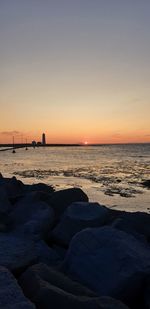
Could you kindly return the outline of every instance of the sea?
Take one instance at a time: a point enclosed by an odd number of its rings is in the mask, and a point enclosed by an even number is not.
[[[57,190],[73,187],[79,187],[86,192],[91,202],[98,202],[111,208],[129,211],[139,211],[150,212],[150,189],[144,185],[145,181],[150,179],[150,144],[123,144],[119,145],[75,146],[64,147],[44,147],[28,148],[28,151],[23,148],[17,149],[14,155],[11,150],[5,151],[0,151],[0,171],[4,177],[10,177],[14,176],[25,183],[29,184],[42,182],[52,186]]]

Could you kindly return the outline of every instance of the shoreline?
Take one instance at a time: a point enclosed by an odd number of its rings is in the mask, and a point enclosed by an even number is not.
[[[15,176],[24,183],[29,185],[41,183],[48,185],[53,185],[56,191],[68,189],[72,187],[78,187],[82,189],[88,196],[90,201],[97,202],[104,205],[110,209],[122,210],[123,211],[134,212],[138,211],[148,213],[150,213],[150,189],[144,189],[143,193],[138,193],[132,197],[122,197],[118,194],[114,194],[113,196],[105,194],[104,189],[100,184],[94,183],[88,179],[78,177],[68,176],[70,177],[58,176],[52,176],[47,178],[41,179],[43,178],[25,177],[20,176],[17,174],[6,174],[5,173],[6,177],[11,177]]]
[[[150,142],[131,142],[125,143],[121,142],[119,143],[86,143],[88,144],[80,143],[48,143],[44,145],[42,143],[40,144],[34,145],[31,143],[15,143],[15,148],[20,148],[31,147],[35,148],[36,147],[45,147],[43,148],[50,147],[95,147],[112,146],[119,146],[126,145],[124,146],[141,145],[150,145]],[[4,148],[5,147],[13,148],[13,147],[12,143],[1,143],[0,146],[0,148]],[[3,150],[2,150],[0,149],[0,151],[5,151]],[[6,149],[9,150],[11,149]]]
[[[5,177],[6,176],[12,177],[13,175],[30,184],[39,182],[55,184],[57,189],[61,189],[76,186],[83,188],[88,194],[91,200],[94,200],[114,208],[119,208],[131,211],[135,210],[149,212],[150,190],[143,185],[144,182],[148,184],[149,180],[149,146],[139,147],[119,147],[119,152],[117,147],[96,147],[85,147],[65,148],[41,148],[34,150],[25,151],[24,149],[17,150],[15,155],[9,152],[4,153],[0,153],[1,160],[0,165],[0,169]]]
[[[82,189],[88,196],[90,201],[99,202],[102,206],[102,204],[111,209],[113,209],[131,212],[140,211],[150,213],[150,189],[143,188],[143,192],[130,197],[126,196],[121,196],[118,194],[111,195],[105,194],[104,189],[101,184],[95,183],[88,179],[84,178],[69,176],[70,177],[61,176],[57,176],[57,175],[49,177],[46,179],[30,177],[19,176],[18,173],[5,173],[4,178],[10,178],[14,177],[21,181],[26,185],[31,185],[29,186],[35,185],[40,183],[49,186],[53,186],[56,191],[69,189],[74,187]],[[143,206],[143,200],[145,201]]]

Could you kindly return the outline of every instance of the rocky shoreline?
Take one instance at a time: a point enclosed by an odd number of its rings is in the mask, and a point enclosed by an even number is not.
[[[150,214],[139,212],[132,213],[110,209],[97,203],[89,202],[88,197],[81,189],[77,188],[55,191],[53,187],[42,183],[31,185],[26,185],[14,177],[6,179],[0,174],[0,303],[0,308],[6,309],[28,309],[32,308],[45,309],[67,308],[78,309],[121,309],[125,308],[138,309],[150,309]]]

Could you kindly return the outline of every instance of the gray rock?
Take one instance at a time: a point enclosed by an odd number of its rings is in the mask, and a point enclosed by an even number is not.
[[[88,198],[87,196],[81,189],[77,188],[69,188],[71,189],[62,190],[54,192],[52,195],[50,202],[51,205],[54,210],[57,220],[59,220],[61,216],[64,212],[68,206],[74,202],[88,202]]]
[[[43,263],[50,266],[58,266],[62,260],[62,258],[58,255],[56,251],[48,246],[45,242],[41,240],[35,243],[35,248],[37,259],[37,263]]]
[[[38,184],[26,185],[26,189],[30,192],[33,191],[40,192],[44,192],[48,194],[52,194],[54,192],[54,188],[50,185],[47,185],[43,183],[36,183]]]
[[[4,266],[10,270],[14,272],[18,272],[26,267],[36,260],[35,249],[34,243],[31,241],[26,239],[22,239],[18,237],[11,234],[2,234],[1,232],[0,239],[0,265]]]
[[[20,202],[27,203],[33,203],[38,202],[40,201],[45,202],[49,205],[51,197],[51,194],[45,193],[47,192],[39,191],[29,190],[31,191],[27,191],[22,197],[22,199],[20,199]],[[30,187],[32,187],[31,185]]]
[[[34,309],[35,307],[35,305],[30,302],[24,295],[16,280],[10,272],[5,268],[1,266],[0,267],[0,308],[7,309]]]
[[[149,273],[145,281],[144,292],[144,301],[143,308],[145,309],[149,309],[150,307],[150,273]]]
[[[27,204],[30,203],[40,202],[38,201],[44,201],[45,203],[45,199],[47,198],[47,195],[49,199],[52,196],[44,192],[38,191],[32,191],[32,189],[30,193],[30,191],[25,193],[22,197],[15,205],[16,208],[21,203]]]
[[[8,214],[12,209],[12,207],[7,195],[7,193],[5,189],[5,187],[4,189],[1,185],[0,188],[0,213]]]
[[[0,232],[4,232],[9,230],[11,227],[11,221],[9,217],[9,214],[12,209],[12,206],[7,196],[7,194],[5,188],[2,187],[4,186],[0,186]]]
[[[64,214],[59,223],[52,232],[52,235],[54,240],[62,245],[68,245],[70,242],[73,236],[80,231],[88,227],[99,227],[104,224],[108,214],[108,211],[106,207],[102,206],[97,203],[77,202],[75,202],[70,205],[66,210]]]
[[[13,306],[13,304],[8,306],[8,304],[5,308],[4,306],[3,309],[33,309],[34,308],[35,309],[36,308],[35,305],[30,302],[31,303],[27,302],[29,303],[25,302],[20,302],[22,303],[17,303],[16,305],[16,302]]]
[[[24,289],[25,287],[27,292],[28,291],[30,297],[35,291],[34,290],[35,282],[36,282],[41,285],[41,280],[45,281],[52,285],[57,286],[57,287],[75,295],[79,295],[95,297],[97,295],[96,294],[87,288],[78,283],[73,281],[65,275],[62,273],[42,263],[40,263],[29,267],[21,276],[19,280],[19,282]]]
[[[101,296],[105,296],[105,295],[117,298],[129,305],[138,302],[139,291],[142,289],[143,282],[146,273],[150,268],[150,249],[146,242],[144,244],[133,237],[133,236],[126,233],[110,227],[87,229],[75,235],[72,240],[63,265],[61,269],[78,281],[92,289]]]
[[[53,251],[54,249],[56,253],[60,256],[63,261],[65,257],[67,252],[67,249],[62,247],[55,244],[52,245]]]
[[[11,178],[7,178],[2,176],[2,175],[1,173],[0,180],[0,186],[3,186],[10,181]]]
[[[45,239],[47,236],[47,234],[53,224],[53,220],[54,216],[53,215],[52,210],[47,208],[48,209],[43,210],[39,210],[34,214],[30,220],[26,222],[22,225],[18,225],[15,231],[16,231],[17,234],[20,233],[25,236],[33,239],[34,240]]]
[[[129,309],[126,305],[119,301],[110,297],[99,297],[99,302],[98,300],[99,307],[97,308],[102,309]]]
[[[54,191],[53,191],[50,193],[48,193],[44,191],[35,191],[31,189],[29,191],[28,189],[24,196],[22,200],[23,201],[27,203],[36,202],[37,202],[41,201],[46,203],[50,206],[51,206],[50,203],[51,197]],[[30,187],[32,187],[31,185]]]
[[[36,308],[35,305],[30,302],[31,303],[27,302],[29,303],[25,302],[20,302],[22,303],[18,303],[13,305],[13,304],[2,308],[5,309],[33,309],[34,308],[35,309]]]
[[[150,215],[146,213],[138,212],[132,213],[124,212],[121,214],[120,212],[120,216],[113,224],[114,226],[119,229],[129,233],[135,235],[135,233],[139,234],[143,236],[149,241],[150,241]]]
[[[13,177],[9,179],[5,179],[5,181],[4,186],[7,193],[7,196],[10,198],[12,198],[22,195],[24,191],[24,185],[21,181],[16,179],[16,177]]]
[[[46,265],[40,264],[31,267],[20,277],[19,282],[26,296],[30,298],[36,305],[37,308],[47,309],[51,308],[55,309],[60,308],[77,309],[101,309],[105,308],[110,309],[123,309],[128,308],[119,302],[112,299],[106,298],[99,298],[92,292],[86,288],[75,282],[74,282],[62,274],[49,268]]]
[[[150,179],[148,179],[142,182],[141,183],[143,186],[149,189],[150,189]]]
[[[18,202],[14,210],[11,214],[11,219],[14,225],[14,229],[15,229],[17,233],[21,233],[29,237],[32,237],[32,239],[40,239],[45,237],[46,233],[50,230],[53,225],[54,221],[54,213],[52,208],[47,205],[47,203],[41,201],[37,201],[35,202],[29,201],[28,202],[26,198]]]

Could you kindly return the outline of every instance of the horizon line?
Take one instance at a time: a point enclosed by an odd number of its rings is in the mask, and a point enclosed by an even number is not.
[[[43,143],[35,145],[36,148],[37,147],[41,147],[58,146],[84,146],[86,147],[91,146],[95,146],[112,145],[121,145],[138,144],[136,145],[141,144],[150,144],[150,140],[149,142],[125,142],[109,143],[86,143],[82,142],[76,143],[46,143],[45,145],[41,144]],[[34,145],[31,143],[15,143],[15,146],[24,146],[28,145],[26,146],[31,146],[33,147]],[[4,146],[10,147],[8,146],[12,147],[12,143],[0,143],[0,147],[6,147]]]

